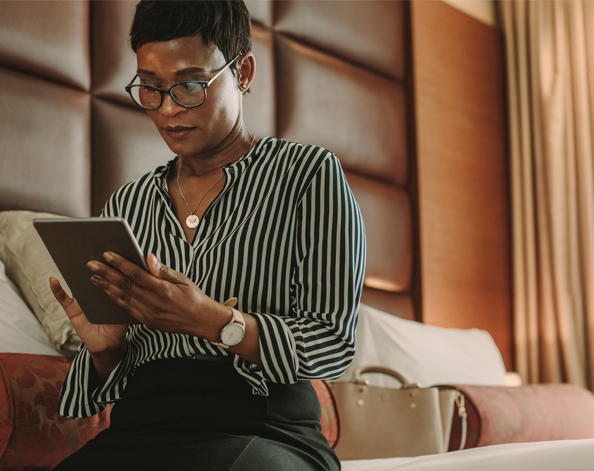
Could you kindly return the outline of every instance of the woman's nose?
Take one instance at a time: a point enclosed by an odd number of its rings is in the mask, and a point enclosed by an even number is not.
[[[169,93],[163,93],[163,100],[161,105],[159,109],[159,112],[167,116],[172,116],[187,108],[182,106],[175,102]]]

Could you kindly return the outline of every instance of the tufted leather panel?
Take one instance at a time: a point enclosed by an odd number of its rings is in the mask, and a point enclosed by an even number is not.
[[[256,77],[250,87],[250,93],[246,94],[243,101],[244,120],[250,132],[262,137],[276,135],[276,92],[273,32],[255,25],[252,28],[252,51],[256,59]]]
[[[404,190],[383,183],[377,182],[350,172],[346,172],[347,179],[360,208],[364,220],[367,244],[366,286],[393,292],[409,291],[411,285],[412,263],[412,226],[409,197]]]
[[[276,6],[272,0],[246,0],[245,2],[249,10],[252,21],[268,27],[270,27],[273,25],[274,17],[274,11]]]
[[[87,2],[4,1],[0,3],[0,65],[86,90],[90,87],[90,54],[88,37],[89,23],[89,6]]]
[[[89,97],[86,93],[6,69],[0,69],[0,189],[0,209],[26,209],[51,212],[73,216],[87,216],[90,212],[90,172]]]
[[[256,0],[246,2],[253,18],[253,49],[257,63],[256,79],[244,101],[244,117],[249,130],[260,136],[270,135],[323,145],[338,155],[361,207],[367,230],[369,247],[367,288],[374,294],[365,297],[398,315],[412,317],[411,289],[413,231],[407,171],[409,158],[404,46],[404,9],[400,2],[279,2]],[[68,158],[57,162],[58,188],[65,196],[49,192],[50,197],[42,202],[35,189],[48,196],[46,173],[17,177],[40,158],[32,147],[0,185],[2,208],[32,208],[72,215],[98,214],[112,191],[168,160],[172,156],[147,116],[133,105],[123,88],[135,74],[135,57],[128,44],[128,34],[136,0],[91,2],[0,2],[0,12],[7,12],[0,35],[0,63],[76,87],[90,90],[90,96],[45,83],[42,89],[59,89],[60,109],[70,110],[75,123],[67,128],[84,137],[77,150],[68,150]],[[59,120],[47,118],[42,104],[40,119],[34,126],[50,133]],[[35,190],[10,186],[14,182],[29,182]],[[1,166],[13,166],[12,161],[2,157]],[[34,45],[33,52],[23,49],[20,44]],[[392,297],[395,305],[411,307],[390,309]],[[68,181],[83,172],[74,185]],[[78,110],[82,98],[84,111]]]
[[[100,1],[91,3],[92,39],[93,60],[92,91],[94,95],[119,101],[131,107],[135,107],[124,88],[134,76],[136,72],[136,57],[129,45],[128,36],[131,24],[135,11],[136,1],[117,0],[119,1]]]
[[[348,61],[397,79],[403,79],[405,64],[404,37],[404,1],[327,1],[304,2],[300,0],[280,1],[276,9],[275,30],[297,38]]]
[[[92,105],[93,137],[93,215],[99,215],[108,197],[123,184],[136,179],[170,160],[174,155],[165,144],[151,120],[142,112],[97,98],[93,98]]]
[[[410,294],[409,292],[401,293],[394,293],[371,288],[365,288],[361,298],[361,302],[368,305],[385,312],[389,313],[398,317],[410,320],[416,320],[415,311]]]
[[[317,50],[288,39],[279,37],[276,44],[278,89],[284,98],[278,101],[279,124],[278,133],[282,138],[321,145],[338,154],[344,167],[381,179],[386,179],[402,185],[406,183],[407,154],[406,139],[406,112],[403,85],[382,78],[363,69],[351,65]]]

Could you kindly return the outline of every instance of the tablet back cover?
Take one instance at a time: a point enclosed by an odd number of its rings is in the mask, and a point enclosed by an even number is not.
[[[89,322],[96,324],[137,324],[137,321],[106,294],[103,289],[92,284],[90,278],[95,273],[86,266],[90,260],[97,260],[107,264],[102,254],[107,251],[117,253],[143,268],[147,269],[145,259],[126,220],[120,218],[63,218],[58,219],[36,219],[33,224]]]

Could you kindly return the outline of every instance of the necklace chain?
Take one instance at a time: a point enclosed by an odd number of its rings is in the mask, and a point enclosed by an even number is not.
[[[205,196],[219,183],[222,178],[223,178],[224,174],[220,176],[218,180],[208,189],[200,199],[194,209],[192,210],[187,201],[182,189],[179,181],[181,169],[181,160],[177,174],[177,185],[181,195],[187,207],[190,212],[190,216],[186,220],[186,225],[191,228],[195,228],[198,223],[198,217],[194,215],[195,211],[197,210]],[[255,135],[253,135],[248,152],[252,149],[255,139]]]

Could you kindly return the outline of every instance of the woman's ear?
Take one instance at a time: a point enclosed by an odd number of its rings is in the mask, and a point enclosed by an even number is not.
[[[239,89],[244,93],[248,91],[249,87],[253,80],[255,76],[256,67],[256,63],[254,55],[250,52],[244,54],[238,58],[239,66],[237,75],[239,84]]]

